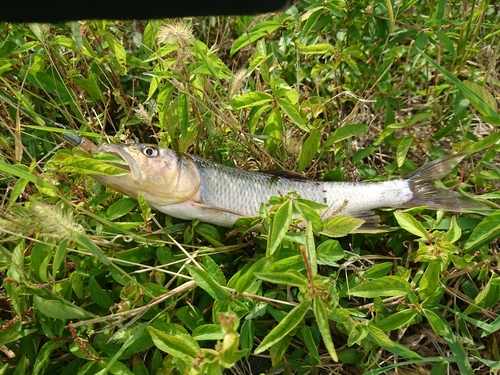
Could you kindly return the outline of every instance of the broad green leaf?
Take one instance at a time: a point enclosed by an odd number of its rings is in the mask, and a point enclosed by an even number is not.
[[[283,284],[292,286],[303,287],[308,287],[309,283],[308,279],[298,272],[293,270],[288,271],[283,273],[267,273],[261,272],[255,273],[255,276],[260,279],[269,282],[277,284]]]
[[[337,240],[326,240],[321,243],[318,247],[316,253],[317,251],[317,258],[318,264],[334,266],[338,266],[337,261],[342,259],[347,255],[343,249],[340,244]]]
[[[360,323],[356,323],[352,328],[349,333],[347,344],[349,346],[351,346],[355,344],[360,344],[361,340],[363,340],[368,334],[368,328],[366,324]]]
[[[321,130],[316,129],[311,132],[306,140],[302,146],[298,158],[298,164],[297,171],[302,172],[310,163],[318,151],[320,145],[321,135]]]
[[[106,32],[105,37],[105,38],[121,68],[121,72],[123,75],[127,75],[127,70],[126,53],[125,48],[122,43],[111,34]]]
[[[304,342],[308,352],[308,354],[310,357],[310,363],[313,364],[318,364],[320,363],[320,359],[318,350],[317,345],[314,339],[311,330],[312,329],[308,326],[306,325],[302,327],[301,332]]]
[[[137,201],[133,199],[129,198],[123,198],[110,205],[106,212],[107,219],[111,221],[115,220],[120,217],[128,213],[137,205]]]
[[[498,131],[491,134],[476,142],[473,142],[469,147],[468,146],[464,152],[471,154],[477,152],[478,152],[491,147],[498,143],[500,140],[500,131]]]
[[[309,129],[307,125],[296,106],[292,105],[288,100],[280,97],[277,101],[279,106],[292,122],[299,127],[299,128],[304,131],[308,133]],[[319,139],[321,135],[319,132]],[[304,145],[302,149],[306,146]]]
[[[331,146],[336,143],[351,137],[356,137],[365,134],[368,129],[368,126],[361,124],[350,124],[339,128],[335,130],[333,134],[328,137],[325,143],[325,147]]]
[[[441,318],[442,315],[435,312],[429,309],[422,309],[422,314],[426,317],[434,332],[439,336],[445,336],[446,334],[446,329]]]
[[[4,162],[4,161],[0,160],[0,171],[9,174],[19,177],[36,184],[41,187],[55,190],[57,188],[48,182],[34,175],[26,170],[24,166],[11,165]]]
[[[375,326],[385,332],[407,327],[411,323],[413,322],[416,316],[418,316],[418,312],[414,309],[407,309],[393,314],[386,318],[379,320],[375,322]]]
[[[96,280],[94,276],[89,279],[89,290],[91,298],[100,306],[106,309],[109,309],[114,303],[113,301],[103,289]]]
[[[361,219],[348,216],[334,216],[329,218],[324,222],[324,226],[321,233],[331,237],[343,237],[354,232],[363,225],[365,221]]]
[[[276,327],[264,338],[259,346],[255,350],[255,354],[259,354],[263,352],[271,346],[281,340],[286,336],[300,324],[311,306],[311,300],[303,300],[298,306],[294,307]]]
[[[236,52],[242,48],[250,44],[263,37],[268,35],[280,27],[282,25],[278,22],[274,21],[264,21],[266,22],[261,22],[247,33],[244,34],[234,41],[232,48],[231,46],[230,54],[231,56]]]
[[[419,288],[418,293],[422,300],[423,300],[432,295],[436,290],[439,286],[440,272],[441,262],[437,261],[429,262],[426,270],[419,282]]]
[[[464,246],[464,251],[475,249],[484,244],[492,241],[500,237],[500,211],[497,211],[481,221],[477,227],[473,231],[471,235],[467,241]]]
[[[383,262],[373,266],[366,270],[363,274],[363,278],[368,279],[374,279],[386,276],[389,272],[394,266],[395,265],[391,262]]]
[[[95,316],[88,312],[77,306],[73,305],[69,302],[64,303],[58,300],[48,300],[36,295],[33,297],[35,306],[38,310],[49,318],[65,320],[72,319],[82,319],[91,318]]]
[[[327,308],[325,302],[321,300],[320,296],[316,295],[313,301],[313,309],[318,328],[322,336],[323,342],[329,353],[332,359],[336,362],[338,362],[338,357],[332,340],[331,335],[330,327],[327,312]]]
[[[163,351],[172,355],[172,356],[184,359],[193,359],[200,355],[201,355],[201,349],[197,343],[190,335],[177,333],[175,334],[167,334],[151,326],[146,327],[156,347]]]
[[[455,58],[458,58],[457,53],[456,55],[455,47],[452,41],[445,32],[443,32],[438,30],[434,32],[445,48],[448,53]],[[445,2],[441,0],[440,0],[439,4],[444,4]]]
[[[209,340],[223,340],[224,336],[220,325],[216,324],[205,324],[195,328],[192,333],[192,338],[198,341]]]
[[[306,201],[299,199],[295,200],[295,207],[300,214],[307,222],[311,224],[313,228],[316,233],[320,231],[323,227],[323,221],[321,217],[317,211]]]
[[[116,176],[125,175],[129,173],[129,171],[119,167],[105,163],[105,162],[96,159],[85,157],[71,156],[68,157],[61,163],[60,172],[68,172],[85,174],[102,175]]]
[[[457,222],[456,216],[452,216],[449,230],[448,230],[443,238],[443,241],[446,241],[450,243],[454,243],[459,240],[462,234],[462,231],[460,227]]]
[[[397,276],[387,276],[381,278],[368,281],[362,283],[349,290],[348,294],[355,296],[366,298],[397,296],[402,296],[406,294],[408,289],[411,289],[411,285],[403,279]]]
[[[396,219],[401,227],[407,231],[421,238],[430,240],[430,235],[425,229],[420,222],[416,220],[413,216],[407,213],[403,212],[395,212]]]
[[[199,286],[207,292],[214,300],[219,301],[227,300],[231,294],[224,289],[206,272],[194,266],[190,265],[186,265],[186,268],[197,284]]]
[[[411,134],[411,133],[401,140],[397,148],[396,157],[398,167],[400,167],[404,165],[406,159],[407,153],[411,145],[414,143],[413,134]]]
[[[250,92],[244,94],[237,97],[232,100],[232,104],[235,109],[241,109],[246,108],[257,107],[272,101],[273,100],[273,96],[269,94],[262,92]]]
[[[267,257],[263,257],[263,258],[254,263],[250,268],[239,277],[235,285],[235,289],[237,293],[241,293],[246,291],[256,280],[255,273],[263,271],[268,267],[269,261]]]
[[[383,331],[374,325],[372,324],[368,324],[367,328],[370,336],[370,339],[375,342],[382,347],[386,349],[393,348],[395,343],[391,340],[389,338]]]
[[[292,220],[292,201],[288,198],[277,210],[272,221],[271,228],[268,241],[267,250],[267,255],[273,255],[274,253],[281,243],[287,232],[290,224]]]

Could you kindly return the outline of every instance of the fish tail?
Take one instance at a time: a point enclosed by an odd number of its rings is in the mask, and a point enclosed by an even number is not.
[[[404,206],[407,208],[419,206],[425,206],[430,209],[454,212],[473,212],[489,208],[481,203],[466,197],[454,191],[436,188],[433,183],[449,174],[453,168],[459,164],[467,154],[463,153],[457,153],[429,162],[405,177],[409,182],[410,188],[413,194],[413,198]]]

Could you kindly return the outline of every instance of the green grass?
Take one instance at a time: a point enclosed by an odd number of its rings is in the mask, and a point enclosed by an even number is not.
[[[498,263],[500,227],[499,111],[500,29],[495,7],[485,3],[421,2],[308,1],[301,1],[284,13],[254,17],[198,18],[179,21],[123,22],[95,21],[50,25],[0,25],[0,234],[0,311],[2,364],[0,374],[205,374],[241,371],[250,364],[256,373],[282,368],[288,374],[378,374],[398,369],[399,373],[484,374],[500,370],[498,343],[500,294]],[[380,211],[384,223],[397,229],[389,233],[351,234],[358,222],[343,217],[323,224],[311,205],[288,196],[275,199],[261,214],[262,231],[256,234],[243,225],[236,230],[174,219],[149,209],[142,198],[137,202],[107,189],[89,177],[87,167],[113,174],[118,171],[105,159],[81,165],[85,153],[62,141],[63,127],[97,144],[104,142],[150,142],[244,169],[284,169],[298,171],[315,180],[377,180],[401,176],[427,161],[458,151],[470,154],[443,182],[444,186],[482,197],[493,209],[484,215],[442,213],[417,208],[400,212]],[[297,231],[291,215],[297,208],[307,213],[310,225]]]

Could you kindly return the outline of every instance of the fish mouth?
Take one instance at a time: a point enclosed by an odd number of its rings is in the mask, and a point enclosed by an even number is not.
[[[131,177],[135,180],[139,179],[141,175],[141,170],[139,166],[133,158],[127,151],[125,147],[121,145],[109,144],[100,145],[96,151],[101,152],[114,155],[119,157],[127,163],[127,166],[117,165],[117,166],[126,170],[130,171]]]

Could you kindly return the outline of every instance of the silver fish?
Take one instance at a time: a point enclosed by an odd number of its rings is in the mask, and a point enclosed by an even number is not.
[[[465,154],[449,155],[426,164],[402,179],[395,179],[382,182],[322,182],[293,178],[287,178],[267,173],[246,171],[226,166],[188,154],[149,144],[124,145],[104,144],[96,151],[117,155],[127,163],[130,173],[120,176],[92,176],[106,186],[134,198],[141,192],[151,207],[174,217],[182,219],[199,219],[205,222],[230,228],[240,218],[257,215],[261,204],[267,202],[271,196],[293,192],[297,192],[302,198],[326,205],[327,209],[321,213],[323,219],[336,215],[348,215],[367,220],[367,223],[377,223],[372,210],[379,208],[407,208],[419,206],[426,206],[431,209],[458,212],[470,212],[486,208],[482,204],[464,197],[456,192],[436,188],[432,183],[444,177],[464,158]]]

